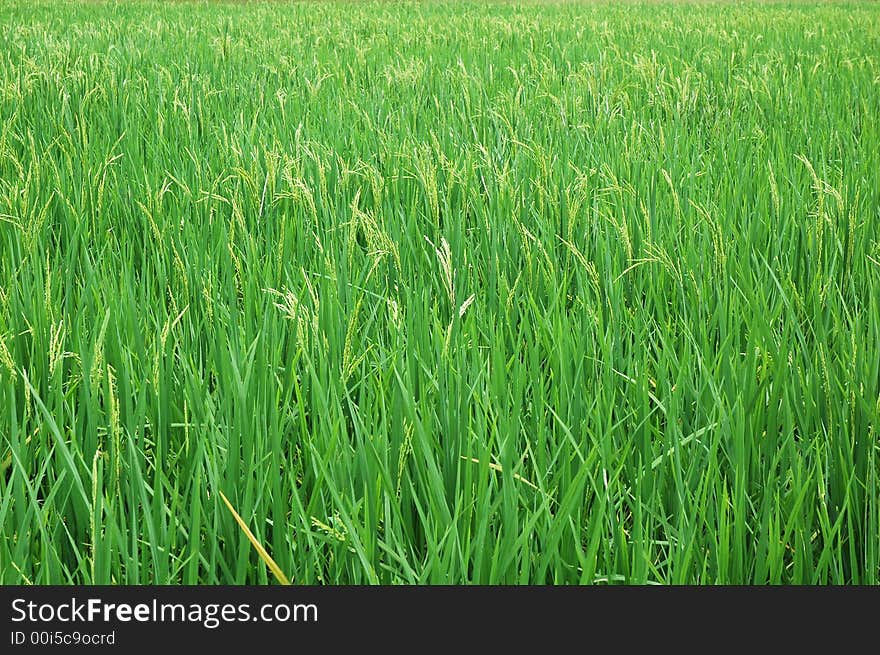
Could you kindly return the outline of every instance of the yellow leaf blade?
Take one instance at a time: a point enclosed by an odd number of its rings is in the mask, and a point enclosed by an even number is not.
[[[221,490],[218,493],[239,526],[245,534],[250,542],[256,550],[261,558],[279,582],[285,585],[290,585],[291,582],[261,544],[257,540],[244,521]]]

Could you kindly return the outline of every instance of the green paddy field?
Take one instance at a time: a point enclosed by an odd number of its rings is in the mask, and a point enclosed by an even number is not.
[[[880,5],[872,2],[520,2],[12,2],[0,5],[0,584],[303,584],[880,583]]]

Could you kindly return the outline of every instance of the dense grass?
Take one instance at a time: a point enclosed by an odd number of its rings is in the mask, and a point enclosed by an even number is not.
[[[220,493],[294,583],[879,583],[880,556],[880,6],[873,4],[277,4],[38,4],[15,0],[0,11],[0,583],[262,583],[274,580]]]

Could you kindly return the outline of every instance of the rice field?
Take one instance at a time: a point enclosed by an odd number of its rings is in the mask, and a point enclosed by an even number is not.
[[[880,567],[880,5],[870,2],[521,2],[12,2],[0,5],[0,584],[688,584],[879,584]]]

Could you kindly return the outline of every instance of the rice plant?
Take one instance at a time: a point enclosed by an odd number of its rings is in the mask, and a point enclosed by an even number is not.
[[[0,5],[0,584],[523,584],[878,584],[880,576],[880,8],[876,3],[496,2],[12,2]]]

